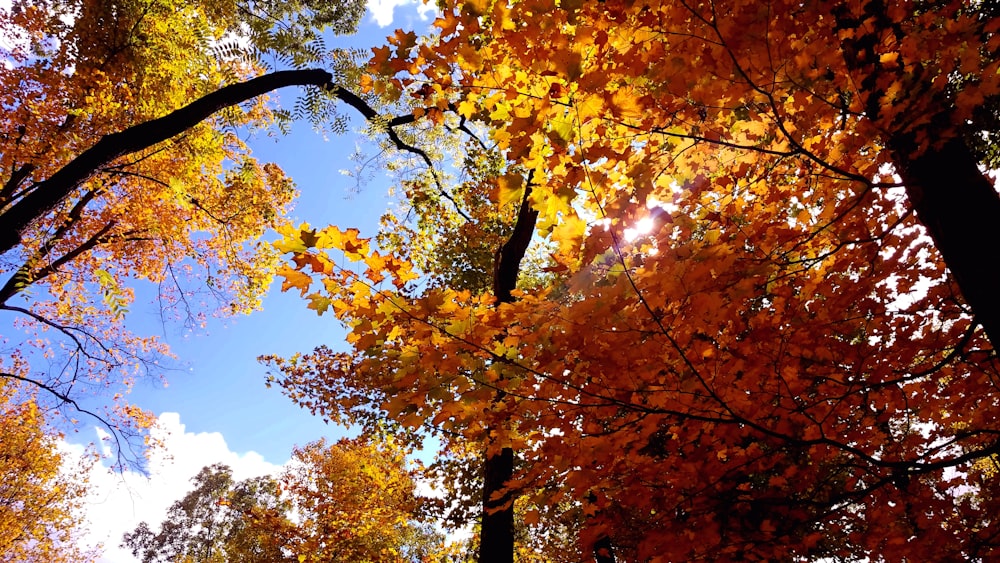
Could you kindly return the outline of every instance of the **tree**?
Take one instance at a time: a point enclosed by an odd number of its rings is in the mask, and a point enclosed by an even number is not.
[[[118,441],[142,435],[152,418],[124,398],[136,377],[159,376],[159,359],[170,353],[162,341],[127,332],[122,324],[138,283],[154,284],[165,314],[197,327],[207,314],[239,314],[254,311],[272,279],[278,257],[271,247],[257,243],[262,233],[284,225],[295,187],[278,166],[255,159],[240,134],[307,116],[317,124],[339,131],[345,121],[332,106],[342,99],[388,135],[395,147],[408,149],[396,131],[413,119],[383,119],[379,102],[371,96],[360,97],[347,90],[361,75],[351,53],[324,48],[322,32],[353,32],[365,8],[361,1],[217,2],[49,0],[42,2],[17,0],[0,14],[0,35],[4,36],[0,155],[0,309],[18,330],[10,335],[3,377],[33,384],[45,392],[38,399],[99,418]],[[265,95],[289,85],[307,88],[295,111],[273,108]],[[84,392],[112,389],[113,403],[108,409],[82,409],[78,400]],[[295,69],[270,71],[266,58]]]
[[[222,299],[227,313],[253,310],[269,279],[273,255],[255,248],[254,240],[268,228],[280,224],[295,190],[277,166],[257,162],[234,131],[238,127],[259,127],[272,119],[263,101],[241,108],[230,102],[227,115],[202,123],[223,106],[217,105],[171,129],[162,117],[183,105],[255,70],[237,60],[219,60],[208,47],[236,23],[204,4],[121,1],[110,2],[16,2],[0,16],[0,31],[10,44],[0,76],[3,85],[2,188],[0,192],[0,251],[3,257],[0,305],[27,334],[16,336],[10,352],[22,368],[5,376],[34,383],[51,394],[40,398],[73,407],[83,388],[126,390],[136,377],[147,375],[166,348],[156,340],[127,334],[121,322],[133,295],[130,284],[138,278],[158,285],[167,308],[177,307],[193,322],[206,312],[184,280],[208,280],[208,289]],[[93,412],[108,423],[116,438],[142,431],[150,419],[120,399],[112,412]]]
[[[266,476],[235,482],[230,468],[220,463],[203,468],[192,480],[194,489],[171,506],[158,532],[153,532],[144,521],[133,532],[125,534],[122,545],[128,548],[145,563],[186,561],[211,562],[237,561],[262,562],[296,561],[286,549],[295,525],[289,518],[290,502],[283,496],[279,482],[274,477]]]
[[[0,443],[0,469],[4,476],[0,489],[0,562],[33,561],[72,562],[85,560],[90,554],[75,544],[82,525],[82,506],[87,484],[86,475],[93,458],[82,457],[76,467],[58,447],[57,435],[47,425],[47,413],[37,405],[33,390],[6,380],[0,380],[0,424],[4,429],[4,436]]]
[[[192,480],[196,488],[171,507],[158,532],[153,532],[145,522],[125,535],[123,544],[145,563],[184,561],[200,562],[227,561],[267,562],[340,561],[429,561],[442,548],[440,535],[421,522],[421,500],[416,496],[412,470],[408,470],[404,451],[389,441],[356,439],[327,444],[324,439],[295,450],[289,467],[279,477],[265,476],[234,483],[230,468],[219,464],[206,467]]]
[[[295,553],[305,554],[305,562],[430,561],[431,555],[440,548],[441,536],[426,524],[421,524],[422,502],[416,493],[415,472],[407,469],[406,451],[392,441],[383,441],[359,438],[328,444],[323,439],[294,450],[292,464],[282,479],[284,488],[292,499],[301,517]]]
[[[504,161],[490,181],[454,186],[489,196],[461,212],[469,223],[504,216],[510,226],[486,288],[412,283],[418,275],[448,276],[411,268],[413,254],[433,255],[436,243],[393,254],[374,250],[355,230],[288,228],[280,248],[295,260],[282,274],[321,312],[329,309],[351,329],[348,354],[322,349],[277,365],[285,390],[315,411],[360,421],[381,417],[487,448],[487,459],[517,451],[500,491],[488,492],[484,528],[521,495],[544,507],[566,502],[582,511],[581,552],[627,560],[867,559],[888,560],[987,560],[997,552],[996,482],[982,471],[1000,451],[996,357],[990,342],[1000,338],[996,271],[980,250],[998,246],[1000,199],[978,164],[995,152],[999,20],[990,4],[886,2],[528,2],[469,2],[443,6],[436,37],[423,42],[399,31],[393,48],[376,49],[371,67],[394,79],[378,87],[410,94],[428,123],[486,129]],[[501,282],[520,275],[520,255],[509,250],[525,239],[553,247],[544,273],[518,291]],[[482,546],[480,561],[512,561],[513,543],[502,529],[496,544]]]

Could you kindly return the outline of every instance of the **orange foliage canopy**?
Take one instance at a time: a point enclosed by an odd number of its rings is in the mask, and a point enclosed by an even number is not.
[[[734,560],[863,557],[873,560],[964,560],[996,556],[998,489],[987,468],[1000,450],[996,359],[988,335],[998,338],[997,273],[974,249],[1000,244],[1000,199],[978,167],[1000,89],[1000,17],[967,3],[730,1],[660,2],[526,0],[522,2],[471,1],[446,8],[435,24],[441,34],[425,44],[400,31],[389,48],[376,49],[372,67],[395,80],[383,89],[411,92],[429,122],[481,122],[506,162],[469,218],[504,215],[520,203],[539,212],[534,244],[550,257],[545,269],[498,307],[492,292],[410,283],[417,274],[403,258],[422,249],[382,255],[355,231],[287,229],[280,248],[295,259],[282,274],[321,312],[329,310],[350,327],[351,353],[318,352],[282,363],[282,383],[295,399],[320,412],[356,419],[384,415],[412,428],[434,427],[453,439],[515,449],[522,463],[508,486],[543,508],[569,501],[583,507],[582,550],[610,538],[618,557],[646,561]]]

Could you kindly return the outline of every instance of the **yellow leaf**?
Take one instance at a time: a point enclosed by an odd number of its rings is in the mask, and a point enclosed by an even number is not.
[[[562,219],[552,230],[552,237],[554,241],[559,243],[560,251],[571,256],[574,252],[578,251],[587,227],[586,223],[574,214],[570,214]]]
[[[594,95],[582,95],[577,97],[574,106],[576,108],[578,117],[582,123],[591,118],[599,115],[604,110],[604,101],[602,97]]]
[[[314,247],[316,242],[316,234],[315,230],[309,228],[308,223],[303,223],[297,228],[290,227],[278,229],[279,234],[285,235],[283,239],[272,243],[275,248],[283,253],[302,253],[307,251],[310,247]]]
[[[476,110],[476,104],[470,100],[466,99],[458,104],[458,113],[462,116],[466,118],[471,118],[475,114]]]
[[[575,125],[571,119],[555,119],[551,121],[551,128],[563,141],[570,142],[574,136]]]
[[[499,202],[501,206],[505,206],[511,203],[515,203],[521,200],[523,189],[523,177],[518,174],[508,174],[497,178],[497,195],[495,199]]]
[[[635,118],[642,116],[643,108],[636,98],[635,92],[630,88],[620,88],[615,91],[611,98],[610,104],[615,115],[624,118]]]
[[[890,52],[881,54],[879,58],[880,63],[887,66],[895,66],[897,60],[899,56],[899,52]]]
[[[306,298],[310,301],[306,308],[315,310],[318,315],[322,315],[330,306],[332,303],[329,298],[318,293],[313,293]]]

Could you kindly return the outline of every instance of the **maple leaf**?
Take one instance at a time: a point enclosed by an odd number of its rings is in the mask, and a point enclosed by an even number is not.
[[[519,174],[508,174],[497,178],[497,194],[494,199],[502,206],[505,206],[520,201],[523,194],[524,182],[524,178]]]
[[[307,307],[316,311],[318,315],[321,315],[328,310],[333,303],[329,297],[317,293],[313,293],[307,296],[309,303]]]
[[[286,279],[282,282],[281,291],[287,291],[293,288],[299,289],[303,297],[307,293],[312,283],[312,278],[307,274],[295,269],[286,267],[282,267],[276,274]]]

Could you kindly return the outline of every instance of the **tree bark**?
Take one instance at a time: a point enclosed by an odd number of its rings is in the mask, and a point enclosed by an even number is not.
[[[913,158],[908,139],[896,139],[890,144],[898,171],[905,185],[909,200],[921,223],[925,226],[959,287],[963,296],[994,346],[1000,343],[1000,257],[1000,197],[990,181],[980,170],[976,159],[961,138],[955,136],[939,148],[929,148]]]
[[[513,493],[504,489],[513,475],[514,463],[514,451],[509,447],[504,447],[497,453],[491,453],[488,447],[484,465],[483,510],[481,517],[479,563],[514,563],[514,522]],[[529,175],[513,232],[496,254],[493,276],[493,289],[498,305],[515,301],[512,292],[515,288],[520,270],[520,263],[532,238],[538,214],[531,206],[529,199],[531,192],[531,178]],[[494,398],[495,402],[503,401],[505,393],[500,389]],[[495,439],[495,428],[489,428],[491,440]]]
[[[921,132],[932,141],[930,147],[920,150],[914,139],[918,132],[904,130],[905,123],[882,124],[882,129],[898,131],[887,135],[888,146],[897,170],[905,185],[910,204],[930,235],[977,321],[995,348],[1000,342],[1000,267],[995,263],[997,250],[1000,246],[1000,197],[989,180],[979,169],[978,162],[961,137],[961,124],[951,115],[949,98],[938,93],[938,114],[932,115]],[[897,81],[916,95],[923,90],[934,91],[922,81],[930,80],[917,71],[907,75],[901,66],[883,66],[876,49],[884,37],[902,38],[905,34],[901,26],[890,18],[884,0],[869,0],[859,13],[852,13],[846,4],[838,4],[832,12],[837,30],[850,30],[854,33],[842,42],[841,49],[848,68],[856,74],[864,98],[867,118],[874,121],[879,119],[884,92],[878,86]]]
[[[480,536],[479,563],[512,563],[514,559],[514,516],[512,495],[509,491],[505,492],[497,499],[491,499],[493,494],[503,491],[507,482],[513,476],[514,456],[512,448],[504,447],[500,452],[487,457],[484,464],[483,512],[481,517]]]

